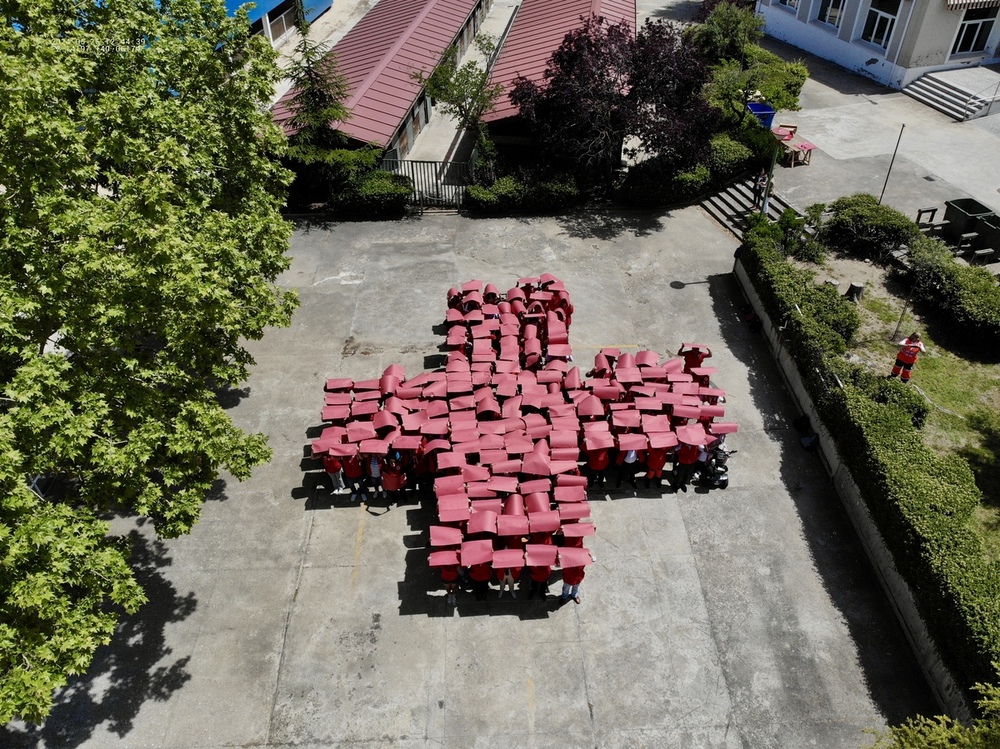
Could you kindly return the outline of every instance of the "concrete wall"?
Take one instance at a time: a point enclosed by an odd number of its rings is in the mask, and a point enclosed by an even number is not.
[[[908,585],[897,570],[891,554],[885,544],[849,471],[841,461],[833,439],[825,428],[798,372],[796,365],[783,344],[781,333],[770,320],[742,264],[737,260],[734,272],[744,294],[763,323],[762,331],[782,374],[786,387],[819,436],[819,453],[873,567],[921,667],[942,709],[952,716],[966,723],[971,722],[971,711],[965,697],[942,660],[920,616]]]

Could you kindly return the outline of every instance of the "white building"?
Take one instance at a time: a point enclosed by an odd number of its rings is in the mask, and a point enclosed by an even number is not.
[[[864,75],[893,88],[903,88],[925,73],[1000,62],[1000,26],[997,22],[1000,0],[758,0],[758,10],[764,18],[768,35]]]

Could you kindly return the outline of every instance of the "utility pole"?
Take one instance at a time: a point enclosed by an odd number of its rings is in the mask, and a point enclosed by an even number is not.
[[[905,128],[905,122],[901,127],[899,135],[886,176],[884,185],[877,204],[881,205],[891,172],[898,150],[902,135]]]

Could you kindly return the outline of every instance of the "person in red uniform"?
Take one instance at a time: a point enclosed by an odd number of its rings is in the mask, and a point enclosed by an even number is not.
[[[904,384],[909,382],[911,375],[911,371],[918,358],[919,354],[926,351],[925,347],[918,332],[914,332],[910,336],[899,342],[899,351],[889,378],[894,378],[901,375],[901,380]]]
[[[515,568],[503,568],[496,570],[499,583],[500,590],[498,594],[498,598],[502,598],[505,588],[510,592],[512,598],[516,599],[515,584],[521,577],[522,567]]]
[[[472,565],[469,569],[469,576],[472,581],[475,594],[476,600],[486,600],[489,589],[489,584],[492,574],[491,564],[488,562]]]
[[[584,449],[587,460],[585,470],[588,480],[588,486],[603,486],[606,482],[606,471],[610,464],[610,452],[608,448],[600,448],[596,449]]]
[[[528,599],[533,599],[537,593],[542,600],[546,599],[548,592],[548,583],[552,570],[551,566],[529,566],[530,588]]]
[[[388,494],[389,501],[398,504],[401,498],[401,493],[405,489],[407,482],[401,454],[396,452],[385,460],[382,470],[382,485],[384,489]]]
[[[663,469],[667,461],[668,448],[649,448],[646,457],[646,464],[647,470],[645,484],[646,489],[651,488],[651,484],[654,478],[657,487],[662,487],[662,477]]]
[[[322,460],[324,469],[330,481],[330,492],[338,492],[345,487],[343,481],[341,474],[342,468],[342,463],[340,458],[329,453],[323,456]]]
[[[680,488],[687,492],[687,486],[698,464],[699,456],[703,447],[699,445],[691,445],[682,442],[677,449],[677,465],[675,469],[675,474],[671,489],[676,493]]]
[[[571,597],[578,605],[581,601],[579,595],[579,588],[585,576],[585,567],[568,567],[563,569],[563,587],[560,602],[565,604]]]
[[[343,461],[343,473],[346,481],[351,491],[351,501],[357,501],[363,479],[364,473],[359,455],[355,454],[345,457]]]
[[[683,356],[685,363],[683,371],[690,374],[692,368],[700,367],[706,358],[711,358],[712,354],[709,348],[696,345],[688,348],[683,345],[678,350],[677,355]]]
[[[446,602],[450,605],[457,605],[456,596],[458,588],[458,584],[459,570],[457,565],[446,565],[441,568],[440,575],[446,591]]]

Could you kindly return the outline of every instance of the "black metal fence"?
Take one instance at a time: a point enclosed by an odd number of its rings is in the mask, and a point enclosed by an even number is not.
[[[382,169],[409,177],[413,184],[412,204],[423,210],[427,208],[461,208],[467,186],[470,182],[470,166],[468,162],[413,161],[407,160],[383,160]]]

